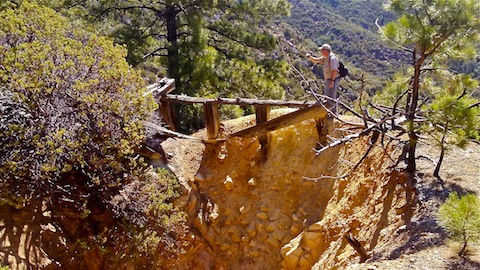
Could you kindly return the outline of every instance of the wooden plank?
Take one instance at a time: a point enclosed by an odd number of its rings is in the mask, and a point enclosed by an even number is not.
[[[207,138],[210,139],[214,139],[218,137],[218,134],[220,126],[220,117],[218,111],[218,104],[214,104],[214,103],[209,102],[204,104],[205,115],[207,134]]]
[[[257,124],[260,123],[268,121],[269,116],[270,112],[270,105],[255,105],[256,121]]]
[[[194,140],[201,141],[201,139],[187,135],[173,131],[167,128],[148,121],[143,121],[144,125],[151,128],[156,130],[166,136],[184,139],[189,139]]]
[[[278,129],[306,120],[311,119],[315,119],[324,118],[328,113],[321,104],[316,104],[306,108],[300,109],[296,111],[276,118],[262,123],[256,124],[258,125],[236,132],[230,136],[249,137],[253,137],[261,135],[274,130]]]
[[[262,123],[268,121],[269,116],[270,112],[270,105],[255,105],[256,121],[257,124]],[[264,157],[266,157],[269,141],[269,134],[267,133],[259,136],[258,138],[263,151]]]
[[[213,99],[209,98],[193,97],[182,95],[166,95],[165,98],[169,100],[173,103],[184,103],[188,104],[201,103],[207,103],[207,102],[215,104],[225,104],[245,106],[248,105],[268,105],[277,106],[300,107],[307,107],[312,105],[316,103],[315,101],[300,101],[290,100],[292,101],[284,100],[264,100],[252,99],[238,98],[234,99],[230,98],[221,98]]]
[[[162,98],[161,97],[160,102],[159,110],[163,120],[171,130],[175,131],[177,129],[176,118],[174,110],[172,105],[169,101]]]
[[[151,85],[147,86],[147,92],[142,96],[146,96],[150,94],[151,94],[155,97],[162,96],[164,96],[171,92],[175,89],[175,79],[166,78],[162,78],[159,82]]]

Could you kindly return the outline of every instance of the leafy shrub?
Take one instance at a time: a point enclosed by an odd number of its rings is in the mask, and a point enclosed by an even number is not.
[[[144,82],[136,70],[132,69],[125,60],[127,51],[106,38],[96,36],[73,26],[65,19],[52,10],[24,0],[21,5],[0,10],[0,208],[1,218],[22,228],[26,225],[38,239],[30,243],[44,242],[38,245],[54,264],[73,269],[99,268],[106,269],[114,266],[117,261],[127,262],[137,256],[147,259],[132,263],[147,265],[158,263],[145,253],[168,254],[169,258],[182,249],[180,239],[184,233],[184,216],[170,204],[175,197],[175,179],[163,173],[153,173],[135,153],[145,138],[142,121],[148,119],[157,106],[152,97],[144,97]],[[141,250],[135,244],[149,240],[156,248]],[[55,228],[46,231],[45,226]]]
[[[438,213],[438,219],[440,223],[447,231],[450,237],[455,240],[460,242],[463,245],[458,255],[464,255],[467,249],[469,243],[478,242],[480,239],[480,200],[475,194],[469,194],[461,197],[455,192],[450,194],[445,203],[440,206]]]

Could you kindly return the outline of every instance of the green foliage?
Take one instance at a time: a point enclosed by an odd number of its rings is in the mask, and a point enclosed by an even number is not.
[[[478,242],[480,239],[480,200],[476,195],[470,194],[460,197],[455,192],[450,194],[446,201],[440,207],[438,213],[439,224],[445,228],[452,239],[460,242],[463,246],[459,253],[461,256],[466,252],[468,244]]]
[[[479,39],[479,35],[480,19],[477,12],[480,7],[479,1],[474,0],[463,0],[451,1],[437,0],[428,2],[411,0],[395,0],[389,2],[388,7],[393,11],[397,12],[400,16],[398,20],[387,24],[384,29],[386,35],[391,39],[402,45],[410,47],[415,47],[420,51],[429,55],[437,53],[437,60],[443,60],[453,58],[472,58],[475,54],[475,46]]]
[[[174,191],[178,184],[174,178],[164,172],[152,173],[141,158],[135,157],[135,151],[139,149],[145,137],[142,121],[148,119],[157,107],[152,97],[143,97],[145,89],[143,79],[125,60],[127,53],[125,47],[114,45],[111,40],[87,32],[73,25],[53,10],[28,1],[2,9],[0,16],[0,208],[14,209],[23,216],[30,215],[34,222],[27,227],[40,237],[42,225],[49,224],[55,228],[58,244],[53,250],[44,249],[53,261],[71,269],[87,269],[82,254],[98,249],[106,266],[128,261],[137,254],[142,259],[139,265],[158,264],[162,254],[169,258],[182,250],[183,243],[179,241],[184,235],[184,216],[171,203],[177,195]],[[143,240],[156,244],[156,249],[143,249],[133,243]]]
[[[442,148],[439,164],[440,165],[443,158],[446,135],[450,130],[456,132],[461,146],[464,137],[470,136],[461,132],[461,128],[470,128],[469,124],[462,127],[461,121],[459,125],[451,122],[462,113],[476,113],[472,110],[467,112],[466,106],[469,102],[453,96],[447,97],[435,92],[442,92],[449,93],[449,88],[456,88],[456,86],[441,83],[449,79],[440,77],[445,74],[431,72],[437,70],[446,69],[453,59],[467,59],[475,56],[475,46],[480,39],[480,17],[477,11],[480,7],[480,2],[473,0],[445,1],[441,0],[420,1],[410,0],[394,0],[387,3],[387,7],[400,15],[397,20],[389,23],[382,29],[389,40],[411,54],[412,64],[410,79],[407,90],[403,96],[405,104],[405,112],[410,145],[407,170],[413,173],[416,169],[415,154],[419,128],[416,121],[417,113],[423,101],[429,102],[435,99],[429,109],[437,112],[430,111],[429,116],[430,124],[436,128],[440,126],[443,130],[440,144]],[[393,85],[392,89],[398,90],[404,87],[404,83],[399,89]],[[438,176],[439,165],[434,174]],[[438,125],[439,121],[444,123]],[[453,103],[456,98],[456,104]]]
[[[286,69],[281,67],[284,63],[277,65],[270,63],[272,49],[276,46],[276,40],[267,28],[275,17],[288,14],[290,6],[287,0],[273,1],[187,1],[183,0],[165,1],[148,1],[144,0],[128,1],[120,1],[102,0],[74,5],[73,10],[83,7],[86,12],[76,12],[87,14],[86,19],[98,25],[101,32],[114,38],[117,43],[126,45],[128,52],[128,62],[148,70],[145,74],[150,78],[168,76],[176,79],[176,92],[194,96],[202,96],[217,97],[231,94],[237,97],[254,96],[260,98],[279,98]],[[190,108],[177,110],[180,115],[181,129],[190,131],[204,126],[198,119],[189,120],[196,116],[198,112]],[[57,6],[67,6],[72,9],[71,1],[64,1]]]
[[[114,211],[120,216],[125,218],[123,225],[123,234],[116,234],[115,244],[107,257],[111,268],[120,267],[132,261],[137,268],[160,266],[177,255],[184,252],[183,248],[188,243],[179,241],[184,238],[187,232],[185,213],[179,210],[171,201],[179,196],[177,191],[179,184],[174,175],[163,169],[159,169],[155,172],[147,173],[140,179],[125,186],[121,192],[113,198]],[[123,254],[126,255],[116,259],[115,254]]]
[[[376,91],[380,90],[381,82],[391,76],[395,72],[406,67],[407,55],[398,49],[390,47],[388,43],[383,42],[378,34],[375,19],[379,19],[380,23],[386,20],[394,20],[394,13],[383,10],[381,1],[353,1],[341,0],[336,2],[316,1],[291,1],[294,6],[291,17],[284,20],[289,24],[294,27],[305,37],[312,40],[312,46],[307,46],[307,50],[311,52],[317,52],[317,47],[324,43],[329,43],[333,49],[344,61],[368,74],[368,83],[376,87]],[[307,44],[300,39],[299,43]]]
[[[409,89],[409,78],[405,72],[400,72],[395,74],[391,80],[387,81],[385,88],[381,91],[376,93],[372,100],[376,103],[384,104],[388,106],[393,106],[397,100],[401,99],[402,95]],[[400,108],[405,108],[405,100],[400,100],[398,106]]]
[[[89,35],[78,30],[69,28],[67,21],[51,10],[25,1],[21,7],[4,11],[0,20],[0,65],[5,68],[0,70],[0,80],[2,95],[6,100],[0,132],[2,136],[2,165],[0,172],[10,178],[22,177],[33,180],[38,183],[38,188],[49,190],[56,184],[44,180],[55,178],[76,168],[90,167],[97,175],[104,171],[112,170],[113,175],[98,178],[107,183],[116,181],[117,177],[127,168],[116,161],[126,159],[144,138],[141,120],[146,119],[155,108],[156,104],[151,98],[143,97],[143,82],[137,72],[130,68],[124,60],[125,50],[107,39]],[[21,181],[16,181],[19,190],[23,189]]]
[[[472,107],[472,105],[479,101],[471,97],[471,93],[478,87],[478,82],[467,75],[459,75],[457,76],[448,76],[449,80],[444,83],[440,88],[442,91],[437,92],[433,99],[432,103],[428,104],[426,110],[426,116],[428,120],[428,125],[422,125],[423,129],[434,137],[437,142],[441,143],[444,136],[450,135],[444,143],[464,147],[468,139],[478,139],[479,134],[478,129],[480,126],[480,112],[478,107]]]

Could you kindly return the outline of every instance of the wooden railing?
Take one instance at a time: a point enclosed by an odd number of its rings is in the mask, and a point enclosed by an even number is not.
[[[170,129],[174,131],[177,129],[177,123],[172,104],[174,103],[193,104],[200,103],[204,105],[205,116],[207,135],[208,139],[217,139],[220,125],[219,105],[239,105],[243,106],[248,105],[254,106],[256,117],[256,125],[232,134],[231,136],[251,137],[258,136],[262,145],[267,144],[267,133],[276,129],[288,126],[301,121],[314,118],[318,119],[326,117],[327,111],[323,105],[317,102],[285,101],[287,100],[265,100],[238,98],[234,99],[230,98],[220,98],[214,99],[206,98],[192,97],[181,95],[170,95],[169,93],[175,89],[174,79],[163,79],[159,82],[148,87],[145,95],[152,94],[159,104],[161,116]],[[268,121],[271,106],[277,106],[296,107],[300,108],[299,110]]]

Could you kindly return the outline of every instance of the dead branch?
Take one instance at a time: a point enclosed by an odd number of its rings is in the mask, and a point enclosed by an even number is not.
[[[367,252],[360,242],[350,233],[349,233],[344,236],[348,242],[357,252],[360,256],[361,257],[360,262],[362,263],[364,262],[371,257]]]
[[[471,109],[475,107],[480,106],[480,101],[478,102],[477,102],[469,106],[468,109]]]
[[[325,146],[319,150],[316,150],[316,154],[318,155],[322,152],[328,149],[348,142],[354,139],[364,136],[368,135],[372,130],[378,130],[376,131],[382,130],[382,133],[386,133],[387,130],[383,130],[385,129],[380,127],[383,125],[387,125],[387,122],[393,119],[397,119],[400,115],[396,115],[390,116],[385,118],[366,128],[355,134],[352,134],[336,140],[332,143],[326,146]]]
[[[350,173],[340,176],[326,176],[322,174],[321,176],[313,178],[307,177],[303,177],[301,178],[305,181],[311,181],[318,182],[320,180],[338,180],[346,178],[350,176],[352,174]]]
[[[194,137],[175,132],[169,129],[148,121],[143,121],[144,125],[157,131],[168,136],[173,137],[185,139],[189,139],[193,140],[202,141],[201,139]]]

